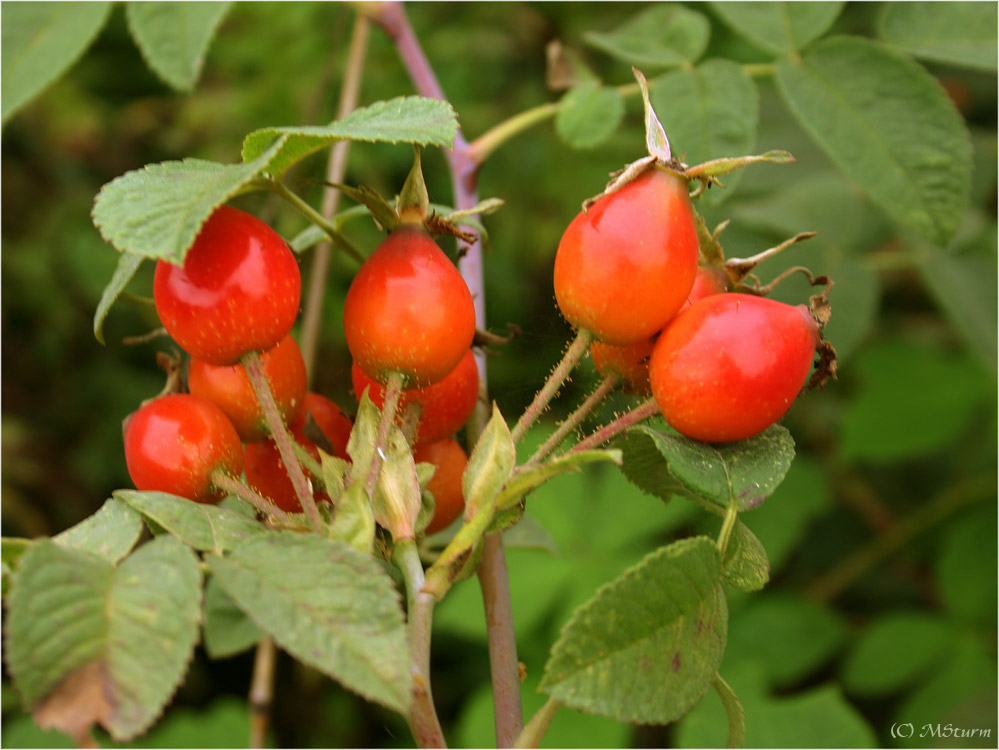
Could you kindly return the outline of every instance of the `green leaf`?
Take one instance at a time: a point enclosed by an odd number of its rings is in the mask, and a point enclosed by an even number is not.
[[[198,550],[214,552],[218,554],[231,549],[251,537],[264,533],[267,528],[254,519],[237,511],[212,505],[197,503],[190,500],[163,492],[143,492],[132,490],[118,490],[113,493],[114,497],[127,503],[133,508],[185,543]]]
[[[663,432],[647,426],[633,427],[613,444],[623,452],[622,469],[626,477],[642,490],[667,501],[676,493],[704,501],[722,511],[734,503],[741,512],[756,507],[772,494],[787,472],[794,455],[794,443],[788,431],[780,425],[774,425],[756,437],[724,445],[711,445],[692,440],[673,432]]]
[[[214,577],[208,579],[205,590],[203,638],[206,651],[211,659],[221,659],[233,656],[252,648],[264,635],[263,631],[248,617],[222,588]]]
[[[516,449],[508,426],[494,402],[491,418],[471,453],[462,480],[462,488],[466,503],[465,519],[470,519],[482,509],[495,504],[497,495],[509,478],[516,462]]]
[[[931,2],[886,3],[878,24],[879,34],[885,42],[917,57],[936,62],[990,71],[995,71],[997,66],[997,8],[995,3],[965,2],[950,2],[945,5]]]
[[[201,605],[201,574],[194,553],[172,537],[162,537],[147,544],[115,566],[98,556],[41,540],[24,556],[10,600],[7,648],[8,664],[21,697],[40,725],[59,729],[77,737],[86,733],[93,724],[100,722],[117,741],[126,741],[143,732],[154,722],[180,682],[197,642]]]
[[[766,551],[760,541],[747,526],[738,520],[734,527],[724,556],[722,582],[741,591],[752,592],[762,589],[769,580],[770,567]]]
[[[223,18],[229,10],[231,2],[136,2],[126,2],[126,18],[130,32],[149,67],[165,82],[177,91],[191,91],[198,80],[210,42]]]
[[[999,329],[997,325],[999,314],[995,255],[949,255],[931,246],[926,246],[924,256],[916,265],[924,281],[940,308],[968,346],[994,373],[999,362]]]
[[[551,459],[541,464],[525,468],[513,474],[503,487],[497,498],[497,510],[506,510],[518,504],[523,497],[555,476],[591,463],[608,461],[620,465],[622,461],[621,451],[616,450],[590,450],[566,455]]]
[[[712,685],[724,708],[728,720],[729,730],[726,747],[733,748],[743,747],[746,731],[745,711],[735,692],[719,675],[713,682]]]
[[[602,86],[596,82],[588,82],[570,89],[562,98],[555,122],[556,132],[563,141],[572,148],[581,150],[592,148],[606,141],[614,132],[620,123],[624,113],[624,105],[622,97],[616,89]]]
[[[504,546],[508,549],[527,549],[544,551],[554,555],[558,553],[558,547],[548,530],[532,517],[524,515],[518,523],[503,532]]]
[[[52,540],[60,545],[90,552],[106,559],[115,564],[130,552],[139,539],[143,529],[141,516],[120,500],[112,498],[107,500],[97,512],[83,521],[55,536]]]
[[[994,620],[997,606],[996,580],[994,562],[997,556],[996,525],[996,509],[992,506],[970,514],[949,530],[944,538],[934,567],[943,605],[961,621],[986,625]]]
[[[824,40],[798,62],[786,60],[778,63],[777,80],[781,94],[794,116],[841,170],[902,227],[943,245],[953,233],[968,203],[972,168],[970,136],[962,119],[935,78],[908,57],[877,42],[854,37],[837,37]]]
[[[674,153],[683,154],[683,161],[693,164],[720,157],[750,154],[755,145],[758,119],[759,99],[755,83],[740,65],[728,60],[714,59],[702,63],[695,68],[672,71],[652,81],[651,100],[669,137]],[[724,196],[730,191],[710,191],[707,196]],[[729,188],[733,187],[738,177],[725,181]]]
[[[380,410],[372,401],[366,388],[364,393],[359,396],[360,400],[356,418],[348,440],[347,451],[351,461],[350,483],[365,482],[373,458],[380,418]]]
[[[270,127],[251,132],[244,140],[242,150],[243,161],[252,163],[270,150],[275,140],[282,136],[280,149],[270,167],[271,173],[279,177],[296,162],[317,151],[342,140],[397,143],[401,142],[450,148],[457,133],[457,117],[450,104],[442,100],[410,96],[379,102],[356,109],[345,117],[326,126]]]
[[[833,657],[845,643],[848,633],[844,618],[834,610],[799,596],[772,593],[757,597],[731,621],[728,638],[727,657],[733,661],[744,660],[756,660],[764,667],[771,685],[782,686],[791,684],[809,675]]]
[[[968,355],[908,342],[903,339],[889,339],[857,356],[852,368],[861,387],[847,404],[841,426],[841,449],[845,460],[873,463],[884,463],[926,455],[951,444],[967,430],[994,388],[982,367]]]
[[[716,545],[707,537],[695,537],[661,548],[597,592],[592,600],[577,610],[552,649],[540,689],[572,708],[625,721],[665,724],[680,717],[701,699],[714,680],[724,652],[728,611],[720,583],[721,567]]]
[[[256,624],[273,636],[278,645],[300,660],[339,681],[345,687],[401,713],[406,713],[410,700],[409,652],[398,592],[381,565],[342,542],[288,532],[274,532],[248,540],[225,558],[210,556],[207,563],[223,589]]]
[[[414,458],[409,445],[400,428],[393,424],[390,429],[384,450],[384,460],[378,475],[370,510],[376,523],[391,533],[395,541],[415,538],[415,524],[422,505],[421,492]],[[357,494],[355,502],[359,504],[365,499]],[[362,520],[361,533],[365,533],[366,529]]]
[[[104,290],[95,312],[93,327],[95,337],[102,345],[106,343],[103,332],[103,325],[112,306],[136,273],[144,260],[144,256],[131,253],[122,253],[119,258],[117,267],[110,281]]]
[[[12,584],[21,559],[26,552],[33,546],[36,540],[10,537],[2,537],[0,541],[0,573],[2,577],[2,597],[6,598]]]
[[[842,665],[841,673],[843,685],[850,693],[864,697],[879,697],[891,695],[921,681],[944,658],[951,646],[953,628],[940,618],[918,611],[909,612],[895,611],[879,617],[871,622],[855,642]]]
[[[121,251],[182,264],[201,227],[216,208],[238,193],[263,171],[280,149],[283,141],[279,140],[256,159],[244,164],[228,165],[197,159],[163,162],[128,172],[103,186],[96,198],[92,215],[94,223],[105,240]]]
[[[1,55],[2,81],[2,114],[0,118],[5,125],[11,116],[69,69],[90,45],[104,25],[113,5],[109,2],[24,2],[7,5],[3,10]]]
[[[710,31],[710,24],[704,16],[679,4],[661,3],[647,8],[612,31],[606,32],[588,32],[583,36],[587,43],[612,57],[639,67],[672,67],[695,62],[706,50]]]
[[[812,3],[790,2],[716,2],[711,4],[712,9],[736,32],[762,49],[781,57],[802,49],[810,42],[824,34],[832,25],[842,10],[844,2],[818,2]]]

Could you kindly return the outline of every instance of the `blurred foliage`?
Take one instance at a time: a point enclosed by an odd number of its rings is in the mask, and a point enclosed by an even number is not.
[[[731,632],[722,672],[746,706],[749,746],[913,746],[888,733],[894,721],[992,730],[991,737],[923,738],[925,745],[992,746],[996,736],[996,74],[924,61],[954,101],[971,131],[975,168],[970,205],[948,247],[932,247],[890,220],[836,169],[780,103],[772,80],[759,76],[760,114],[754,153],[781,147],[796,155],[796,165],[749,167],[730,192],[700,204],[710,226],[732,219],[722,238],[728,256],[749,256],[803,230],[820,234],[765,265],[763,281],[801,263],[836,279],[829,336],[841,354],[840,380],[798,402],[784,422],[796,439],[798,458],[774,497],[742,518],[770,553],[772,582],[759,594],[730,594]],[[342,3],[235,3],[220,27],[193,93],[175,94],[144,65],[118,5],[91,48],[70,70],[6,123],[2,139],[2,459],[3,535],[32,537],[57,533],[96,511],[115,488],[130,486],[121,450],[120,420],[162,387],[154,352],[171,348],[163,338],[131,347],[120,342],[159,325],[149,305],[118,303],[105,324],[106,348],[91,336],[93,311],[118,259],[90,223],[90,208],[99,186],[147,163],[193,156],[235,163],[243,135],[263,126],[327,123],[334,115],[354,11]],[[584,198],[600,191],[610,172],[642,154],[641,103],[632,96],[616,132],[594,151],[571,150],[547,121],[501,147],[480,171],[480,195],[505,199],[503,210],[485,220],[494,248],[486,260],[487,324],[495,331],[515,322],[524,333],[489,361],[489,391],[509,419],[519,413],[560,354],[570,332],[555,308],[550,274],[558,238]],[[556,479],[530,499],[528,515],[546,528],[558,550],[508,549],[527,716],[543,702],[535,690],[547,652],[574,607],[662,542],[717,524],[678,498],[666,504],[640,493],[617,473],[602,467]],[[614,29],[646,5],[609,3],[419,3],[407,8],[411,20],[469,139],[524,109],[556,99],[545,87],[545,46],[555,38],[574,49],[605,84],[629,84],[632,72],[584,43],[585,31]],[[459,746],[493,744],[482,599],[473,580],[453,590],[439,608],[434,648],[434,689],[445,730]],[[406,724],[281,655],[273,733],[278,746],[411,746]],[[135,747],[238,746],[245,742],[251,653],[213,663],[201,650],[164,721]],[[564,710],[556,716],[546,747],[715,746],[725,742],[721,703],[712,693],[686,718],[672,727],[630,727]],[[336,259],[327,294],[315,388],[354,409],[340,310],[354,266]],[[353,145],[346,180],[393,195],[405,178],[411,156],[408,146]],[[413,91],[390,40],[374,29],[360,98],[364,104]],[[711,6],[692,5],[711,25],[706,57],[753,64],[767,58],[731,30]],[[41,732],[21,713],[5,679],[3,745],[60,748],[67,738]],[[882,3],[849,3],[832,31],[875,37]],[[238,200],[290,238],[305,226],[302,219],[269,198],[255,195]],[[447,204],[450,183],[439,152],[424,156],[431,197]],[[324,157],[319,154],[289,178],[316,205]],[[551,410],[554,419],[594,387],[596,375],[584,368]],[[347,229],[360,247],[373,247],[379,236],[369,222],[355,221]],[[800,303],[809,292],[791,280],[775,296]],[[144,266],[129,289],[148,295],[152,268]],[[593,418],[593,425],[630,402],[618,395]]]

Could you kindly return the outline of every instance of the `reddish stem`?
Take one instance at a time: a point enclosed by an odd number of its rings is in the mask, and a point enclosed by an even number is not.
[[[221,471],[218,471],[212,474],[212,484],[218,488],[247,502],[266,515],[270,515],[285,524],[291,524],[294,519],[267,499],[242,482]]]
[[[654,398],[649,398],[648,400],[595,432],[568,451],[564,455],[569,455],[598,447],[624,430],[649,418],[660,412],[660,408]]]

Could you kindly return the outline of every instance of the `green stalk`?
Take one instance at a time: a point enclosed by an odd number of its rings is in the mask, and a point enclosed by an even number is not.
[[[584,418],[619,384],[619,378],[612,373],[604,378],[594,391],[559,427],[534,453],[528,460],[528,464],[536,463],[542,460],[563,441],[566,436],[581,423]]]

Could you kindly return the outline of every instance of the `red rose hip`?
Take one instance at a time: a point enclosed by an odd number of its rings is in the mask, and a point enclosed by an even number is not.
[[[661,334],[654,347],[650,363],[650,376],[653,394],[668,423],[683,435],[705,442],[731,442],[757,435],[783,416],[798,395],[811,368],[820,338],[819,328],[805,305],[793,306],[765,298],[736,293],[712,295],[698,301],[678,315]]]
[[[385,384],[390,372],[400,372],[407,376],[409,387],[421,387],[440,380],[455,368],[471,345],[475,330],[475,315],[472,297],[464,280],[456,268],[426,232],[414,225],[402,225],[393,231],[364,263],[353,280],[345,300],[344,323],[347,344],[354,360],[369,377]]]
[[[414,458],[417,462],[429,463],[437,466],[436,470],[427,487],[435,497],[435,511],[432,519],[424,531],[428,536],[448,527],[462,514],[464,507],[462,480],[467,463],[467,456],[460,444],[450,438],[438,441],[417,446],[414,450]]]
[[[158,261],[154,279],[154,298],[158,314],[166,330],[182,348],[194,357],[215,365],[232,365],[246,352],[271,350],[288,334],[297,316],[300,301],[301,277],[296,259],[281,237],[266,224],[250,214],[228,206],[221,206],[205,221],[182,266]]]
[[[237,478],[243,470],[243,452],[236,430],[219,407],[207,400],[187,394],[175,394],[158,398],[143,406],[130,417],[124,431],[125,454],[128,471],[137,489],[147,491],[161,491],[181,496],[197,502],[215,503],[225,494],[214,486],[212,476],[218,471]]]
[[[600,340],[613,345],[625,345],[648,339],[662,329],[687,298],[693,284],[698,262],[698,241],[686,180],[656,168],[651,168],[616,192],[601,197],[588,211],[579,213],[564,232],[556,254],[553,279],[556,298],[564,317],[576,327],[589,330]]]

